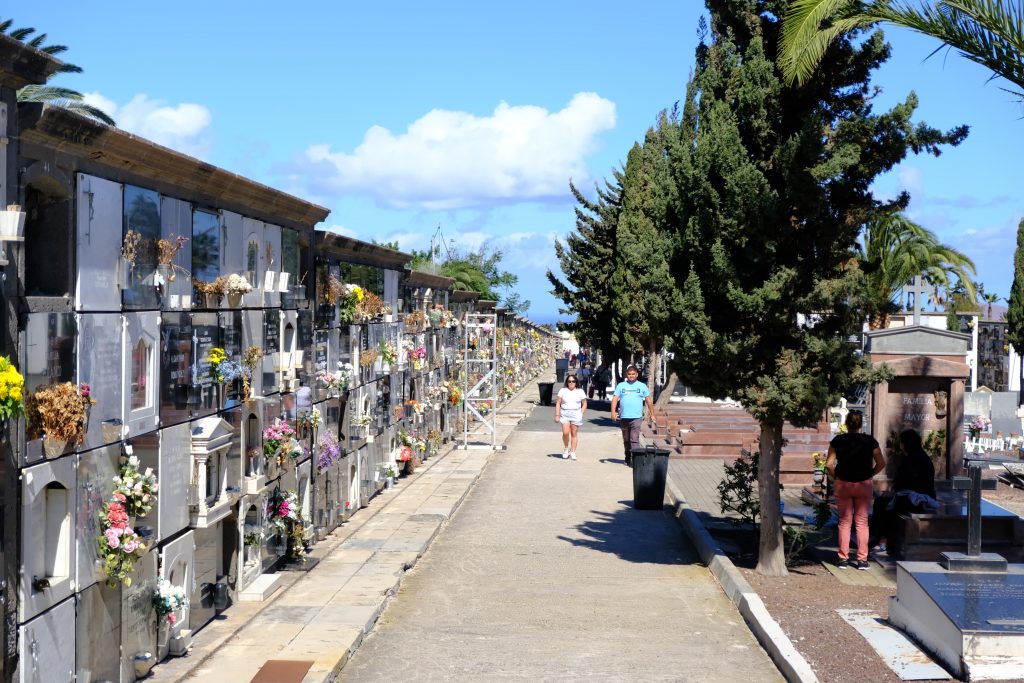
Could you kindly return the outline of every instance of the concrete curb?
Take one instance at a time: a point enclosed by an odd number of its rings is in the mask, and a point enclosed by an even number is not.
[[[810,666],[769,613],[760,597],[721,549],[701,522],[699,516],[686,502],[682,492],[669,480],[666,487],[678,520],[695,546],[702,561],[711,571],[728,597],[732,600],[752,631],[783,675],[791,683],[817,683],[818,679]]]

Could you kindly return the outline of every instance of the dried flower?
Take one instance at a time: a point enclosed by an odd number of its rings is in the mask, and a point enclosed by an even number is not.
[[[27,398],[25,405],[26,417],[30,426],[27,430],[32,438],[37,438],[43,434],[47,437],[61,441],[73,441],[78,446],[84,441],[84,423],[87,408],[96,403],[92,399],[81,394],[79,388],[69,382],[65,383],[39,388]]]
[[[185,237],[172,235],[170,239],[164,239],[162,238],[157,241],[157,259],[159,264],[166,265],[171,265],[180,250],[189,239]]]
[[[140,233],[134,230],[129,228],[125,234],[122,245],[121,253],[123,258],[130,263],[134,263],[137,258],[142,238]]]

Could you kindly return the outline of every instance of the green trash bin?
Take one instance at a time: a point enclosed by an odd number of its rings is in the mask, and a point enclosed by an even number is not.
[[[634,508],[640,510],[659,510],[663,508],[667,475],[669,450],[648,446],[631,450],[633,480]]]

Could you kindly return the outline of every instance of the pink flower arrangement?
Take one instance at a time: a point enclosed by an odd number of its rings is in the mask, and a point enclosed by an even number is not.
[[[131,525],[132,516],[144,516],[152,509],[158,487],[155,474],[148,467],[143,474],[138,471],[139,459],[133,455],[122,464],[120,472],[113,480],[115,487],[110,499],[104,506],[100,514],[101,534],[98,539],[99,556],[102,561],[108,584],[113,587],[119,581],[126,585],[131,585],[131,574],[135,558],[147,548]],[[83,397],[87,396],[88,386],[83,384]]]

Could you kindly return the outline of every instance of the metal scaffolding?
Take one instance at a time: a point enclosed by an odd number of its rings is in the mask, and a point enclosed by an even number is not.
[[[463,392],[463,439],[462,448],[487,448],[496,449],[497,378],[498,362],[496,335],[497,313],[470,313],[466,315],[463,331],[463,357],[464,361],[462,382]],[[490,431],[490,444],[479,441],[470,444],[470,419],[471,415]]]

